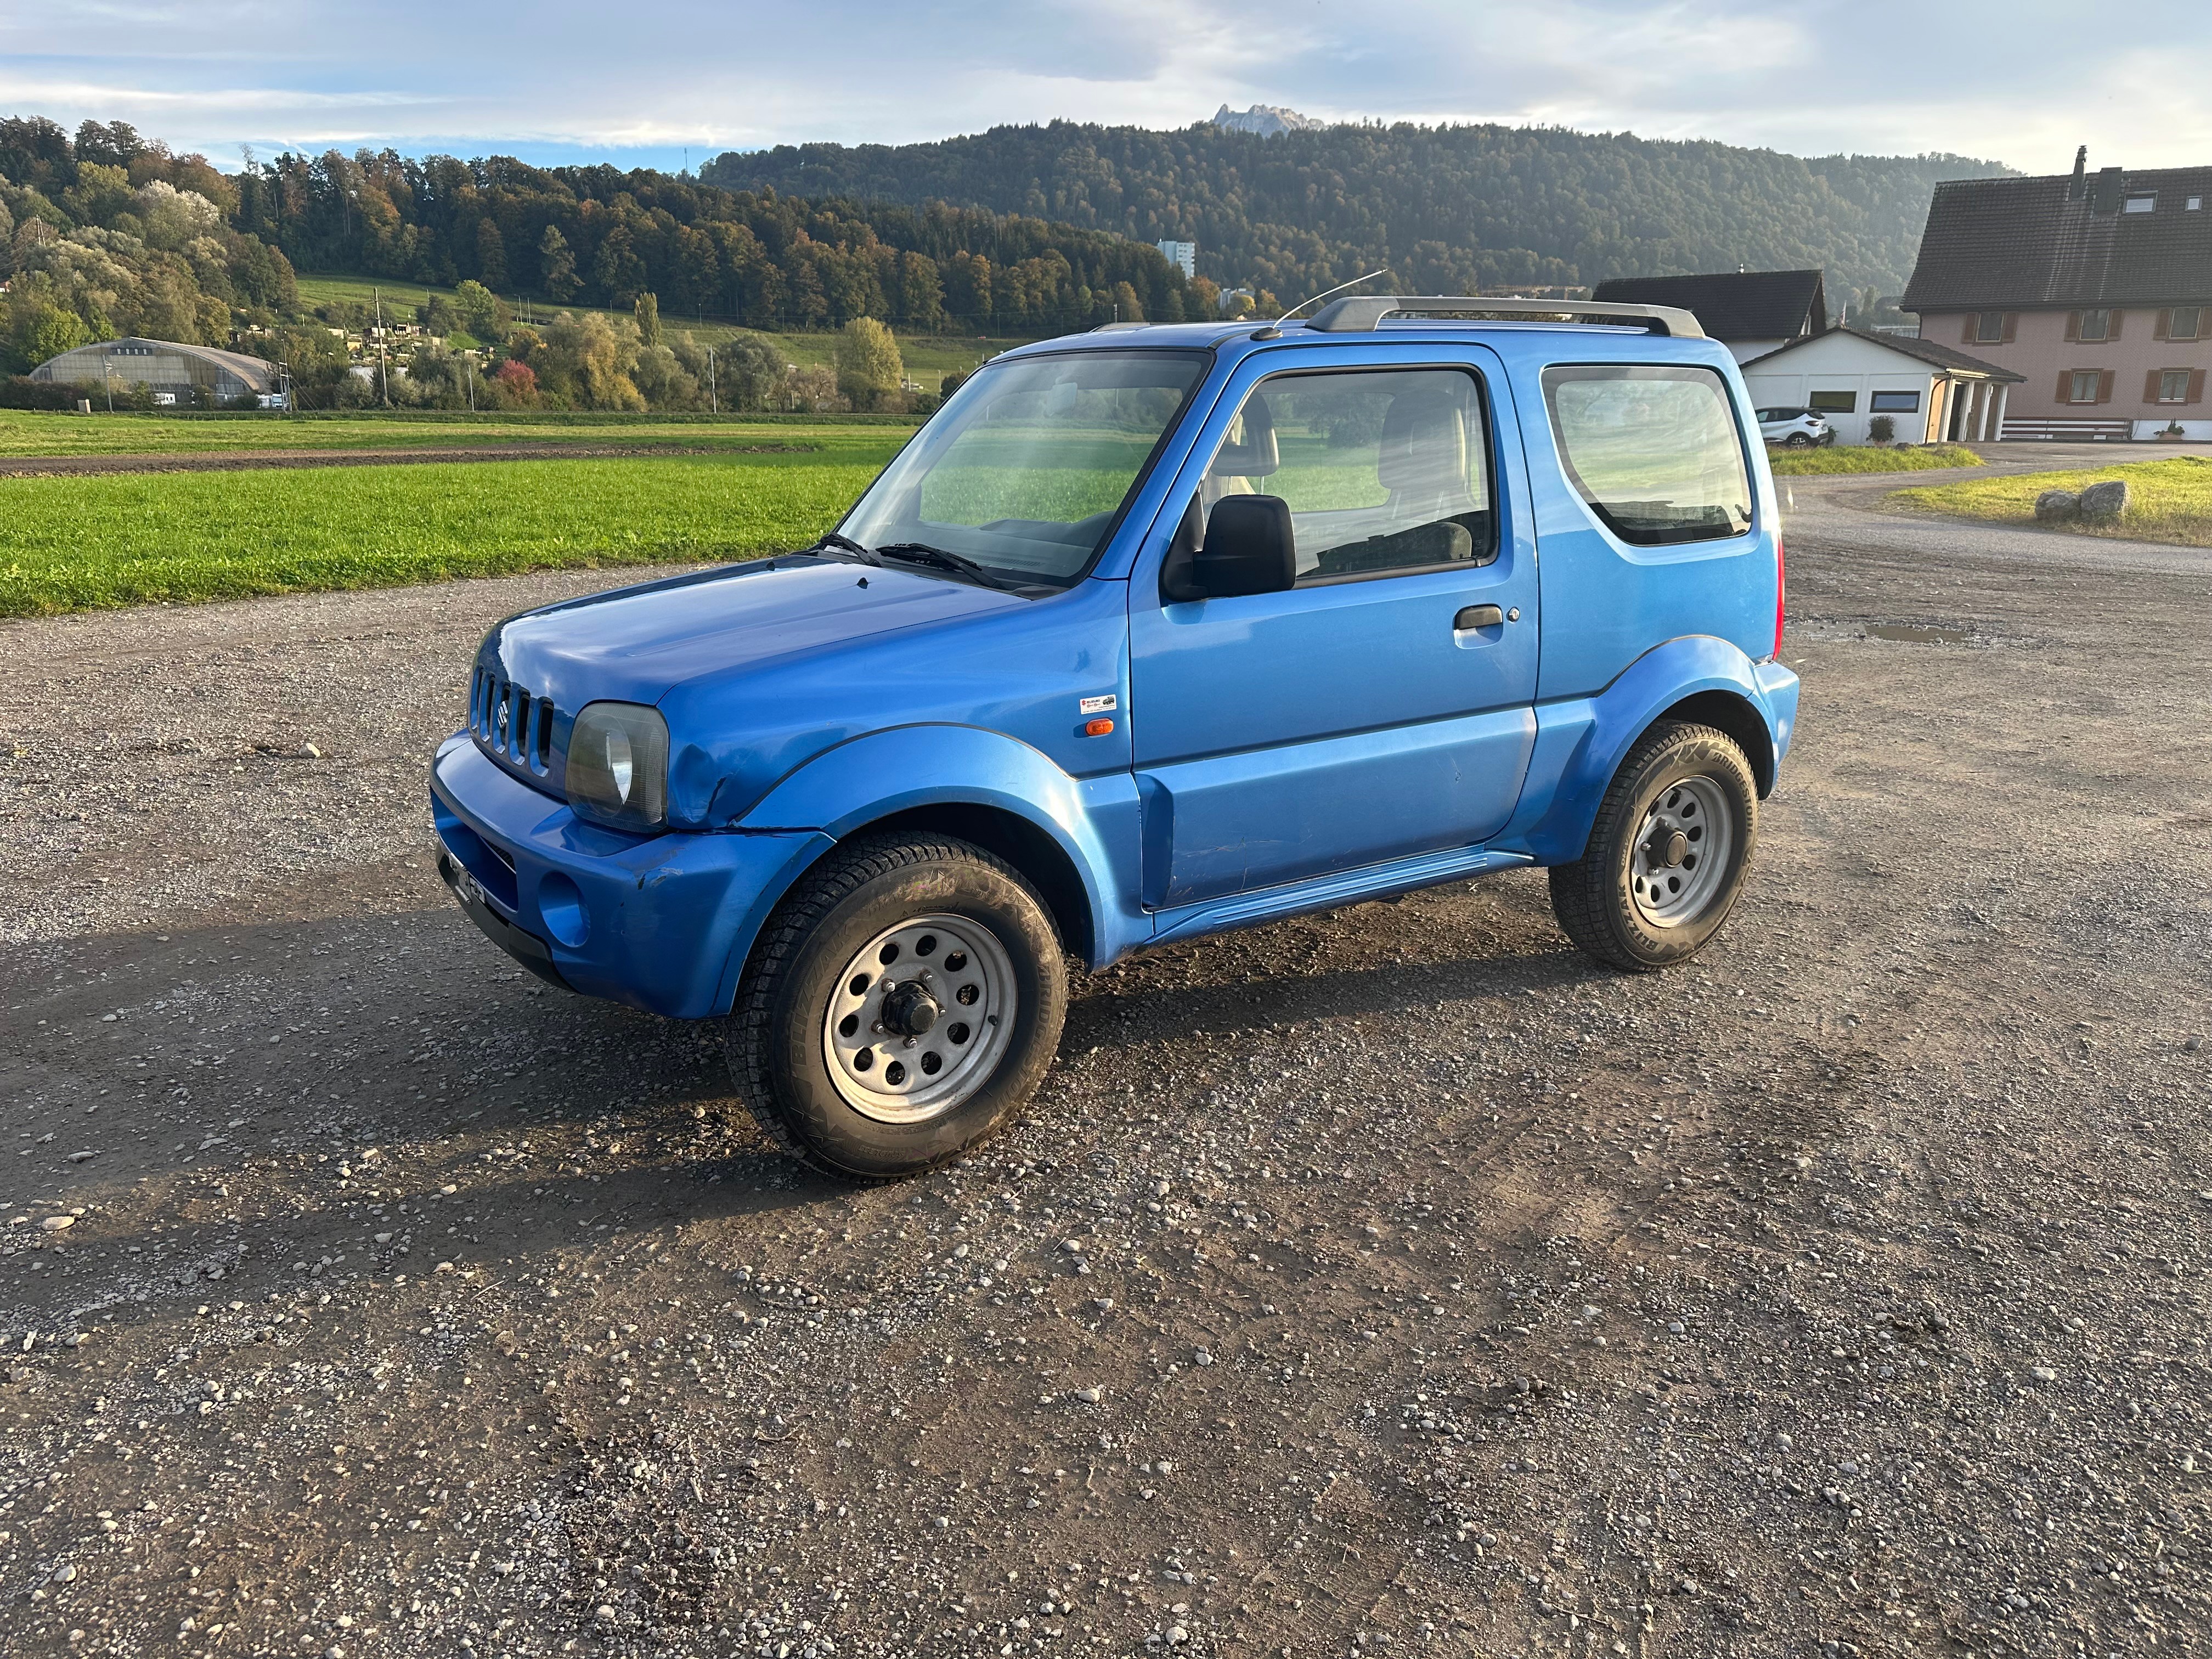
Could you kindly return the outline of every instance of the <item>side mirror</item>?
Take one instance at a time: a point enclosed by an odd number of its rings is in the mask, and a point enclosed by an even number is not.
[[[1291,514],[1286,501],[1276,495],[1228,495],[1216,503],[1208,519],[1205,540],[1192,559],[1189,583],[1201,597],[1228,597],[1287,591],[1296,585],[1296,556]]]

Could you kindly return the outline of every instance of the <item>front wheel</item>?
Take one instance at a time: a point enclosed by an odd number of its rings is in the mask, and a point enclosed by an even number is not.
[[[1067,1004],[1065,958],[1048,911],[1019,872],[981,848],[956,839],[867,838],[830,854],[777,908],[755,948],[726,1027],[726,1048],[738,1091],[763,1127],[788,1152],[824,1173],[884,1180],[921,1171],[954,1158],[1003,1127],[1036,1090],[1055,1053]]]
[[[1629,970],[1650,971],[1686,960],[1720,930],[1742,890],[1757,834],[1757,791],[1747,761],[1734,740],[1710,726],[1671,721],[1657,724],[1640,739],[1620,764],[1601,804],[1583,859],[1550,872],[1551,896],[1559,923],[1576,945],[1601,962]]]

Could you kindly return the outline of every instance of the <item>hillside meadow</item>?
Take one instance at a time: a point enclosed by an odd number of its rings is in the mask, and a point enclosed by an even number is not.
[[[898,332],[895,330],[903,364],[909,377],[933,392],[945,374],[970,372],[990,357],[1030,338]],[[414,308],[436,294],[453,301],[456,290],[360,276],[301,275],[296,278],[301,305],[307,309],[333,301],[350,301],[370,307],[380,292],[388,322],[413,321]],[[778,352],[799,368],[830,365],[838,335],[827,331],[762,333]],[[757,332],[732,323],[663,310],[663,329],[672,334],[690,331],[702,346],[720,346],[740,333]],[[581,306],[556,307],[543,302],[514,301],[517,320],[544,324],[565,309],[582,313],[597,308]],[[630,313],[611,310],[602,313],[611,318]]]

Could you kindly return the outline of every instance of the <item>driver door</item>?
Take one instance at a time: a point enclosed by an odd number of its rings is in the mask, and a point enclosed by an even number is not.
[[[1498,428],[1513,429],[1502,370],[1483,348],[1407,345],[1348,370],[1340,352],[1290,349],[1258,355],[1231,384],[1169,498],[1185,543],[1226,494],[1273,494],[1289,503],[1297,555],[1297,582],[1289,591],[1187,599],[1164,595],[1159,571],[1173,550],[1165,534],[1131,580],[1132,728],[1144,817],[1144,896],[1148,908],[1169,909],[1425,853],[1478,845],[1509,820],[1534,740],[1538,593],[1534,544],[1500,480],[1519,477],[1518,446],[1498,443]]]

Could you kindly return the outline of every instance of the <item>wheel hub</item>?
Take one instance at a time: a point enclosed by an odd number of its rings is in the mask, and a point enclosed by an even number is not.
[[[956,1109],[989,1081],[1011,1042],[1018,1002],[1011,957],[993,931],[971,917],[936,915],[915,918],[879,933],[852,957],[831,991],[822,1028],[823,1055],[839,1096],[853,1109],[879,1121],[913,1125]]]
[[[943,1011],[925,984],[917,980],[895,985],[884,999],[881,1022],[887,1032],[910,1038],[918,1038],[927,1035],[937,1024]]]
[[[1691,843],[1687,834],[1678,828],[1658,834],[1645,844],[1646,862],[1654,868],[1675,869],[1682,866],[1689,853]]]
[[[1696,775],[1670,782],[1650,804],[1632,846],[1629,883],[1637,910],[1645,925],[1661,930],[1695,922],[1726,887],[1735,835],[1734,814],[1728,797],[1716,779]]]

